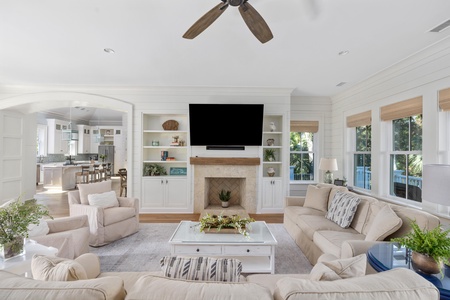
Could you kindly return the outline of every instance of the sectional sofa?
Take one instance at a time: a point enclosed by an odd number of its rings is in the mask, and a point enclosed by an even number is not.
[[[361,195],[350,191],[345,187],[328,184],[309,185],[305,197],[287,197],[284,215],[284,225],[288,232],[311,263],[316,264],[319,258],[328,260],[332,259],[353,257],[362,253],[366,253],[368,249],[376,243],[385,242],[394,237],[402,236],[411,230],[410,223],[414,219],[420,227],[430,229],[440,225],[439,218],[429,213],[413,208],[388,203],[369,196]],[[375,272],[368,264],[367,273]],[[341,213],[341,219],[331,213]]]
[[[405,268],[400,268],[376,274],[365,275],[366,256],[362,255],[349,259],[318,263],[309,274],[252,274],[240,277],[239,282],[232,282],[176,279],[167,277],[164,272],[107,272],[101,273],[99,261],[95,254],[87,253],[74,260],[51,257],[39,257],[39,263],[32,262],[33,275],[37,279],[27,278],[0,270],[0,299],[18,299],[22,300],[47,299],[62,299],[66,300],[95,299],[131,300],[136,299],[175,300],[179,299],[190,300],[259,300],[342,299],[370,299],[385,300],[396,299],[419,300],[423,299],[432,300],[439,300],[439,292],[435,286],[413,271]]]

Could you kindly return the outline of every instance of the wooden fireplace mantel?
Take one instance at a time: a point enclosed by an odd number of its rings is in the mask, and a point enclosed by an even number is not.
[[[190,157],[190,164],[193,165],[260,165],[260,158],[258,157],[204,157]]]

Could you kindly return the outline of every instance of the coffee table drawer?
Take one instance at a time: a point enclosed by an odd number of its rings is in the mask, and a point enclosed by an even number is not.
[[[269,246],[224,246],[224,254],[227,255],[270,255],[271,253],[271,247]]]
[[[175,254],[221,254],[221,246],[211,245],[177,245],[174,249]]]

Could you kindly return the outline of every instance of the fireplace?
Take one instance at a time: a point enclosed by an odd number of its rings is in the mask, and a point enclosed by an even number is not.
[[[259,166],[259,158],[191,158],[191,162],[194,166],[193,170],[194,182],[194,213],[204,214],[206,212],[217,214],[221,212],[229,215],[234,214],[245,215],[245,213],[256,213],[257,209],[257,199],[258,191],[257,187]],[[217,195],[221,189],[230,190],[232,194],[229,208],[221,208],[221,203]]]

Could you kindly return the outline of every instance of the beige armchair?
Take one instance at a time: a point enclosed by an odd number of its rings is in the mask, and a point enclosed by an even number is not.
[[[30,237],[30,239],[34,240],[38,243],[48,247],[54,247],[59,250],[57,256],[64,258],[73,259],[85,253],[89,253],[89,236],[90,232],[88,219],[86,215],[79,215],[81,216],[65,217],[45,220],[49,228],[48,234]]]
[[[87,215],[89,220],[90,232],[89,245],[96,247],[102,246],[137,232],[139,228],[139,201],[137,198],[125,197],[117,197],[114,192],[114,199],[105,196],[112,191],[111,184],[111,180],[101,182],[78,185],[78,190],[68,192],[68,196],[70,216]]]

